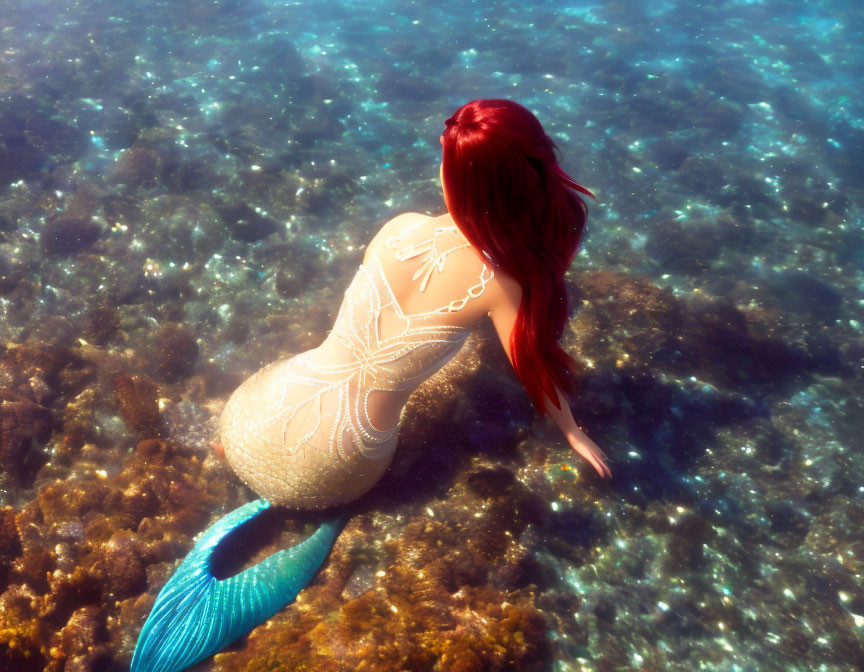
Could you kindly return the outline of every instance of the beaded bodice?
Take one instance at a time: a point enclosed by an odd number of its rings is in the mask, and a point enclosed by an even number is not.
[[[470,331],[461,327],[441,324],[440,314],[437,310],[418,314],[406,315],[399,304],[387,280],[378,257],[374,256],[370,266],[361,265],[345,296],[331,334],[352,356],[352,361],[342,367],[359,375],[360,387],[365,388],[371,385],[388,390],[411,390],[438,370],[457,353]],[[385,311],[392,311],[397,318],[398,330],[388,336],[380,332],[381,314]]]
[[[477,282],[464,297],[428,312],[405,314],[397,299],[376,253],[370,253],[371,262],[360,265],[345,294],[333,328],[323,346],[262,368],[237,390],[223,411],[222,438],[230,464],[261,495],[274,502],[306,506],[329,505],[352,499],[370,487],[351,465],[366,459],[363,476],[369,480],[375,472],[367,463],[390,464],[399,427],[375,428],[369,416],[369,398],[373,393],[410,392],[448,362],[461,349],[471,329],[442,323],[444,314],[460,310],[470,298],[481,295],[493,273],[484,265]],[[400,238],[412,227],[385,241],[386,248],[397,249],[396,259],[422,258],[414,279],[422,277],[420,291],[424,290],[432,272],[443,270],[445,257],[465,244],[439,252],[436,239],[447,227],[436,230],[429,240],[402,246]],[[277,476],[279,459],[289,458],[306,467],[303,483],[284,475]],[[338,474],[339,493],[321,493],[321,487]],[[383,327],[387,313],[387,332]]]

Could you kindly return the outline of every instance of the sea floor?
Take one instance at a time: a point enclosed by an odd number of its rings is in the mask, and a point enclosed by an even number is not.
[[[135,641],[158,591],[207,525],[253,497],[211,447],[220,410],[235,387],[264,363],[317,346],[328,332],[369,238],[398,212],[444,213],[438,176],[442,123],[459,105],[474,98],[511,97],[534,111],[557,142],[565,170],[596,194],[582,251],[567,277],[574,313],[561,342],[581,366],[572,412],[608,456],[614,479],[602,482],[568,447],[551,422],[537,419],[489,324],[474,333],[460,355],[419,389],[407,406],[395,464],[373,491],[346,509],[350,519],[320,574],[293,605],[196,670],[539,671],[850,671],[864,669],[862,392],[864,388],[864,237],[862,11],[856,3],[767,1],[558,3],[470,2],[281,2],[202,0],[175,2],[0,3],[0,671],[111,672],[128,669]],[[310,533],[320,516],[297,512],[274,517],[249,563]]]

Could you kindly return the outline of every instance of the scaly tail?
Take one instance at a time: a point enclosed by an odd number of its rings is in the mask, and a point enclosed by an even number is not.
[[[218,521],[208,529],[160,592],[138,639],[131,666],[131,672],[179,672],[214,654],[278,612],[294,600],[299,591],[311,580],[326,557],[340,530],[341,518],[324,522],[312,536],[294,547],[279,551],[251,568],[224,580],[218,580],[211,574],[211,558],[214,550],[224,537],[271,506],[264,500],[256,500],[238,508]]]

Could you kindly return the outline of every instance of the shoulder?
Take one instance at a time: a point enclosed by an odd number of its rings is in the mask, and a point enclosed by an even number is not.
[[[395,234],[402,230],[407,226],[417,221],[432,219],[432,217],[424,214],[413,212],[406,212],[396,216],[384,223],[374,236],[368,245],[364,257],[364,264],[367,260],[370,252],[379,246],[382,240]]]

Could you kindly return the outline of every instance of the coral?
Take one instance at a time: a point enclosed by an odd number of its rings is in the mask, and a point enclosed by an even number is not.
[[[0,555],[12,559],[6,589],[0,597],[0,669],[31,670],[57,670],[95,670],[118,664],[131,649],[119,643],[144,621],[153,594],[167,579],[167,572],[147,570],[162,567],[189,551],[193,534],[206,526],[215,503],[230,500],[224,479],[214,479],[198,458],[165,441],[153,440],[140,442],[120,473],[110,477],[91,477],[52,482],[39,489],[36,499],[15,516],[17,535],[9,525],[10,510],[0,509]]]
[[[64,656],[68,659],[64,668],[64,672],[71,670],[87,670],[94,669],[94,663],[101,659],[105,663],[110,656],[105,645],[108,641],[108,634],[104,620],[104,615],[95,604],[78,609],[73,613],[60,633],[60,648]]]
[[[167,382],[173,383],[188,377],[194,369],[199,353],[199,349],[194,332],[187,326],[177,323],[166,323],[160,327],[155,336],[149,352],[150,368],[157,379]]]
[[[43,644],[45,629],[31,605],[36,596],[27,586],[14,586],[0,595],[0,669],[18,672],[39,672],[43,669],[47,652]]]
[[[11,563],[22,551],[20,540],[15,523],[15,513],[13,507],[4,507],[0,509],[0,591],[5,589],[7,580],[11,567]]]
[[[157,388],[154,382],[145,376],[120,376],[113,380],[114,393],[119,405],[121,416],[128,428],[144,437],[154,437],[160,434],[162,422],[161,416],[157,401]]]
[[[504,468],[480,468],[463,475],[448,498],[434,505],[445,522],[422,515],[407,522],[382,549],[371,543],[381,537],[380,523],[372,527],[368,515],[353,518],[339,538],[323,571],[294,604],[264,626],[252,631],[244,647],[216,655],[215,669],[249,672],[274,669],[400,671],[542,669],[549,657],[545,620],[535,606],[531,582],[518,577],[521,587],[509,582],[507,569],[513,557],[523,557],[517,541],[530,515],[532,495]],[[502,582],[497,588],[486,583],[490,574]]]
[[[109,594],[119,600],[138,595],[148,588],[144,562],[142,560],[142,550],[133,538],[128,530],[117,530],[102,548],[102,557],[97,563],[97,571],[102,577],[102,584]]]
[[[27,486],[46,459],[40,450],[52,433],[52,415],[48,409],[11,390],[0,388],[0,466],[8,486]]]

